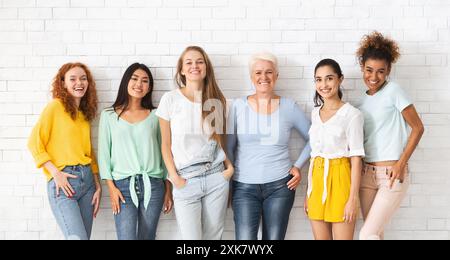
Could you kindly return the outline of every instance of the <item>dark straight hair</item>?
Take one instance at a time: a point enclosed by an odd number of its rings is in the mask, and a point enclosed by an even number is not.
[[[141,104],[143,108],[151,110],[155,108],[152,102],[152,95],[154,83],[153,77],[149,69],[146,65],[138,63],[134,63],[128,67],[123,76],[121,81],[116,100],[112,106],[112,108],[115,112],[117,108],[122,108],[122,110],[118,117],[119,118],[124,111],[128,108],[129,102],[128,85],[135,71],[140,69],[146,72],[149,78],[149,92],[141,99]]]
[[[335,60],[331,59],[322,59],[316,66],[314,72],[314,79],[318,69],[322,67],[327,66],[331,67],[336,74],[337,74],[340,79],[344,76],[343,74],[340,66]],[[315,92],[314,101],[315,107],[318,107],[323,105],[324,103],[323,99],[317,91]],[[341,100],[343,96],[343,93],[340,86],[339,85],[338,95]]]

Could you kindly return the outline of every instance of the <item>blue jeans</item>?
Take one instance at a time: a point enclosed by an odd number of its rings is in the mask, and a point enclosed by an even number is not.
[[[232,206],[234,214],[236,240],[257,240],[258,233],[261,217],[262,219],[262,240],[284,240],[288,224],[290,212],[293,206],[295,195],[295,191],[288,190],[287,183],[293,176],[289,176],[281,180],[265,184],[247,184],[233,181],[232,190]]]
[[[115,184],[122,194],[125,200],[125,204],[121,203],[120,213],[115,216],[115,221],[117,236],[118,240],[155,240],[156,236],[157,227],[164,202],[165,187],[163,179],[151,178],[150,176],[151,190],[151,198],[146,210],[144,203],[144,186],[143,179],[141,175],[127,178],[122,180],[114,181]],[[130,192],[130,184],[131,178],[136,178],[135,188],[139,203],[138,209],[134,204]]]
[[[56,196],[56,186],[53,179],[47,183],[48,196],[51,208],[58,224],[64,235],[67,240],[90,240],[93,220],[93,213],[94,209],[92,203],[93,196],[95,192],[95,186],[93,176],[90,165],[84,166],[80,165],[76,166],[67,166],[62,171],[69,174],[76,175],[78,179],[67,178],[75,193],[71,199],[67,197],[61,189],[58,196]]]
[[[229,192],[229,181],[223,175],[224,168],[223,163],[212,168],[209,168],[205,171],[199,176],[193,178],[187,179],[186,184],[182,189],[173,188],[173,195],[177,222],[181,235],[181,239],[186,240],[220,240],[224,231],[226,211]],[[192,166],[192,170],[206,169],[202,167]]]

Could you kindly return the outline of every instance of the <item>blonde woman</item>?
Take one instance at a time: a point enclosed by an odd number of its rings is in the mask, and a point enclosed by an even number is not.
[[[256,240],[261,220],[262,220],[262,240],[284,240],[287,229],[290,214],[295,198],[295,191],[301,180],[301,167],[308,161],[311,147],[307,144],[294,164],[290,159],[289,144],[292,130],[296,129],[307,143],[309,139],[308,133],[310,123],[305,114],[295,101],[289,98],[278,96],[275,91],[279,73],[277,57],[270,53],[260,53],[252,56],[249,63],[249,69],[252,82],[255,88],[255,93],[241,98],[234,101],[229,118],[228,154],[236,169],[232,185],[232,204],[234,215],[236,240]]]
[[[201,47],[191,46],[186,49],[179,58],[177,66],[176,81],[178,88],[165,94],[162,98],[156,113],[160,122],[162,138],[162,153],[168,172],[169,179],[173,185],[173,195],[175,212],[182,239],[189,240],[217,240],[222,238],[224,228],[229,186],[229,181],[234,171],[233,167],[225,155],[226,101],[216,82],[211,61],[206,53]]]

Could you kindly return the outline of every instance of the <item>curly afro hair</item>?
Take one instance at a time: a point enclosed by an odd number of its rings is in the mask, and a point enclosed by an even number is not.
[[[400,52],[398,44],[393,40],[387,37],[383,36],[380,32],[375,31],[370,34],[364,36],[361,41],[360,46],[356,54],[361,66],[365,64],[367,60],[371,59],[380,60],[385,60],[388,64],[390,68],[392,64],[397,62],[400,56]]]

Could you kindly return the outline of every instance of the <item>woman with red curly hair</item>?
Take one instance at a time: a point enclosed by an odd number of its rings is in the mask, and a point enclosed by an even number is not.
[[[393,65],[400,56],[399,48],[397,43],[378,32],[374,32],[364,37],[357,52],[363,75],[363,79],[367,89],[360,108],[364,115],[364,133],[365,163],[363,170],[360,188],[360,194],[361,206],[365,222],[360,232],[360,239],[365,240],[369,239],[378,240],[383,238],[383,229],[400,205],[407,192],[409,179],[407,163],[418,144],[424,132],[424,128],[420,118],[414,106],[402,88],[397,84],[388,79]],[[408,135],[408,125],[412,131]]]
[[[91,233],[93,219],[98,212],[101,196],[101,187],[98,175],[98,168],[91,143],[90,123],[95,117],[97,109],[97,97],[94,79],[86,65],[79,63],[69,63],[62,66],[55,77],[52,86],[53,99],[43,111],[29,138],[28,146],[38,168],[42,168],[47,178],[48,183],[47,187],[49,200],[53,213],[66,239],[74,239],[89,240]]]

